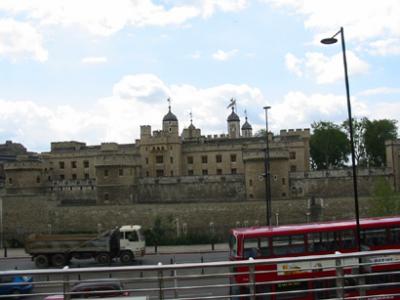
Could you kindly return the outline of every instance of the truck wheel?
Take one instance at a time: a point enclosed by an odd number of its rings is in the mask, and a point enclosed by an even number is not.
[[[131,253],[133,252],[127,251],[125,251],[120,254],[120,259],[121,263],[126,264],[127,264],[133,261],[134,257],[135,256]]]
[[[47,256],[45,255],[39,255],[35,257],[34,260],[36,267],[41,268],[47,268],[49,265],[49,260]]]
[[[60,253],[56,254],[54,254],[51,258],[51,262],[53,266],[59,268],[65,266],[66,262],[66,258],[64,254]]]
[[[110,255],[107,253],[101,253],[96,256],[96,262],[100,264],[109,264],[111,260]]]

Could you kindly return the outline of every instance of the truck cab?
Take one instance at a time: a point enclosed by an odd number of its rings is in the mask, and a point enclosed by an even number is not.
[[[119,228],[120,236],[120,261],[123,263],[127,263],[133,260],[137,257],[141,257],[145,255],[145,239],[141,229],[141,225],[124,225]]]

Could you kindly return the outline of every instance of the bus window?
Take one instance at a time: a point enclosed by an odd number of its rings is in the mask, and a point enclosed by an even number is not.
[[[290,254],[297,254],[305,252],[305,250],[304,235],[292,235],[290,236],[274,236],[273,239],[273,248],[274,254],[280,256]]]
[[[309,249],[307,249],[311,252],[332,251],[339,250],[340,248],[340,242],[339,233],[337,232],[314,232],[316,233],[312,233],[308,234],[308,241]]]
[[[382,228],[378,229],[369,229],[361,230],[361,240],[364,245],[371,246],[378,246],[387,245],[387,233],[385,228]]]
[[[269,245],[269,239],[267,238],[260,238],[260,253],[262,257],[267,257],[271,255],[271,253]]]
[[[258,239],[254,238],[252,239],[244,239],[244,245],[243,254],[244,258],[251,258],[249,257],[255,258],[258,256],[260,256],[259,251],[259,246]]]
[[[340,232],[342,244],[343,249],[351,249],[356,247],[356,240],[355,235],[353,230],[344,230]]]
[[[396,244],[400,243],[400,227],[394,227],[389,229],[390,231],[390,243],[392,244]]]
[[[237,241],[235,236],[233,235],[231,235],[229,239],[230,254],[231,258],[233,256],[237,256]]]

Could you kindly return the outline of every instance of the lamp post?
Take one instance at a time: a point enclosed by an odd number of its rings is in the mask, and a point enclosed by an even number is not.
[[[339,34],[341,35],[341,40],[343,57],[344,71],[346,91],[347,100],[347,104],[349,124],[350,142],[351,149],[352,171],[353,183],[354,201],[355,209],[356,225],[357,243],[358,251],[361,251],[360,226],[359,209],[358,196],[357,181],[357,177],[355,161],[355,154],[353,134],[353,128],[351,108],[350,96],[348,75],[346,54],[344,34],[343,26],[339,30],[336,34],[329,38],[322,39],[320,43],[327,44],[327,45],[336,43],[338,41],[335,37]]]
[[[268,110],[272,107],[268,106],[264,106],[266,107],[263,107],[265,111],[266,129],[266,142],[265,157],[264,164],[265,176],[264,174],[265,180],[265,188],[266,208],[266,224],[267,226],[271,226],[271,194],[271,190],[270,169],[270,158],[269,147],[268,126]]]

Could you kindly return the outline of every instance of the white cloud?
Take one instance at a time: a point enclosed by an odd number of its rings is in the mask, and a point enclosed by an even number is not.
[[[286,66],[290,71],[298,76],[305,74],[314,78],[318,84],[326,84],[335,82],[343,79],[344,75],[342,52],[330,57],[318,52],[307,52],[304,58],[300,59],[290,53],[286,54],[285,58]],[[369,70],[369,65],[355,54],[351,51],[347,51],[346,54],[348,65],[348,71],[350,76],[367,73]]]
[[[369,96],[387,94],[399,94],[400,92],[400,88],[381,87],[377,87],[379,88],[370,89],[360,92],[359,95],[364,96]]]
[[[168,9],[165,5],[157,4],[150,0],[130,1],[132,0],[107,1],[89,0],[82,1],[76,0],[67,0],[69,1],[57,0],[46,1],[40,0],[22,0],[18,1],[4,0],[0,4],[0,11],[20,17],[24,17],[29,20],[36,22],[43,26],[51,25],[72,26],[85,29],[92,34],[100,36],[108,36],[117,32],[128,26],[155,26],[180,25],[196,17],[208,17],[219,11],[227,12],[240,10],[246,7],[246,0],[213,0],[191,1],[183,2],[183,5],[171,5]]]
[[[85,64],[102,64],[107,62],[108,61],[106,57],[86,57],[82,59],[81,62]]]
[[[221,61],[226,61],[234,57],[238,52],[237,48],[232,50],[228,51],[219,50],[212,54],[213,59]]]
[[[0,129],[0,139],[11,139],[22,143],[27,146],[29,150],[48,150],[51,141],[75,140],[82,141],[88,144],[99,144],[103,142],[133,143],[135,139],[140,137],[140,125],[151,125],[153,130],[161,129],[163,116],[168,112],[167,98],[172,97],[172,111],[178,117],[180,130],[189,125],[189,111],[193,110],[193,121],[195,126],[201,129],[203,134],[217,134],[226,133],[226,119],[230,112],[226,107],[229,103],[229,99],[233,97],[238,98],[238,114],[243,117],[243,112],[246,108],[249,114],[262,108],[265,103],[264,97],[259,89],[246,85],[237,85],[227,84],[203,89],[190,85],[169,85],[153,74],[126,75],[114,85],[113,90],[109,97],[98,99],[89,111],[81,111],[75,106],[63,105],[52,108],[36,104],[30,101],[12,101],[0,100]],[[250,118],[250,122],[256,123]]]
[[[283,100],[272,104],[272,108],[270,114],[272,129],[278,133],[280,129],[301,128],[310,128],[312,121],[328,120],[333,122],[340,123],[347,118],[347,102],[344,95],[326,94],[314,94],[308,95],[299,91],[288,92],[284,97]],[[353,116],[362,116],[366,115],[368,106],[364,103],[359,101],[356,97],[352,97],[352,106]]]
[[[322,37],[327,37],[332,35],[339,30],[341,26],[344,28],[346,40],[356,40],[360,42],[379,39],[387,39],[400,38],[400,1],[394,0],[382,0],[378,1],[374,0],[326,0],[322,1],[318,0],[261,0],[264,2],[269,3],[276,7],[283,8],[289,8],[290,12],[305,16],[304,27],[315,31],[317,36],[316,40]],[[395,54],[400,54],[396,49]],[[383,53],[378,54],[383,55]]]
[[[302,60],[298,58],[294,55],[290,53],[287,53],[285,57],[285,63],[288,70],[293,73],[299,77],[301,77],[303,74],[301,67]]]
[[[399,55],[400,53],[400,38],[388,38],[390,39],[378,40],[370,43],[369,46],[368,50],[370,54],[377,55],[385,56],[388,55]]]
[[[43,62],[47,60],[48,56],[47,50],[44,49],[42,43],[42,36],[30,24],[16,21],[9,19],[2,19],[0,22],[0,56],[11,58],[11,60],[15,61],[19,59],[28,58]]]

